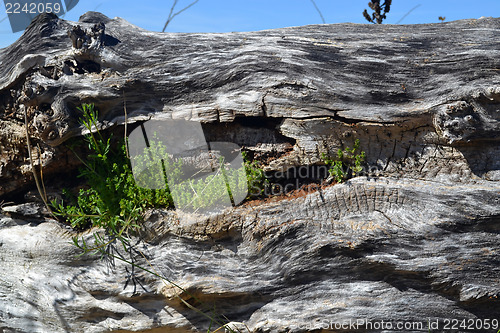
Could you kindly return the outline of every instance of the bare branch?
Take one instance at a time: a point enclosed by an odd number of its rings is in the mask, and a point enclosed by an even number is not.
[[[166,29],[166,28],[170,22],[173,18],[173,15],[172,17],[176,4],[177,6],[178,0],[174,0],[174,1],[170,10],[170,12],[166,22],[162,31],[163,33]]]
[[[414,10],[420,6],[422,5],[420,4],[418,4],[418,5],[414,7],[409,11],[399,20],[394,24],[398,24],[405,18]]]
[[[319,14],[324,25],[326,22],[322,14],[322,13],[319,8],[316,4],[314,0],[310,0]]]
[[[175,17],[191,7],[196,4],[199,0],[196,0],[191,3],[190,4],[179,11],[174,13],[175,8],[178,3],[178,0],[174,0],[172,7],[171,7],[169,15],[165,24],[162,30],[162,32],[165,32],[166,28]]]

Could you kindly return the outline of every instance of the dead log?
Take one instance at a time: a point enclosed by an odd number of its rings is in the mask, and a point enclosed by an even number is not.
[[[147,32],[118,18],[112,20],[98,13],[86,13],[78,23],[61,20],[51,15],[40,15],[17,42],[0,52],[0,194],[7,200],[33,187],[24,131],[27,126],[35,154],[35,165],[41,164],[48,184],[78,165],[64,147],[67,140],[82,134],[77,107],[82,103],[94,103],[100,111],[100,124],[111,131],[123,130],[125,102],[130,124],[160,117],[201,121],[208,141],[229,141],[244,147],[264,162],[270,174],[293,167],[310,169],[322,165],[321,155],[352,145],[357,138],[366,154],[368,168],[364,175],[346,183],[236,207],[220,215],[179,226],[175,212],[163,210],[149,212],[141,234],[151,262],[169,278],[234,321],[244,323],[253,332],[328,330],[349,320],[366,320],[356,329],[369,330],[368,323],[405,321],[442,322],[446,319],[495,319],[499,312],[500,141],[500,19],[492,18],[420,25],[371,25],[343,24],[297,27],[255,32],[214,34],[180,34]],[[72,259],[77,250],[69,243],[71,233],[52,221],[42,221],[37,208],[25,203],[6,208],[0,216],[0,263],[0,331],[26,332],[127,331],[166,329],[181,331],[206,330],[210,323],[175,300],[174,290],[149,274],[130,275],[127,264],[111,267],[90,257]]]

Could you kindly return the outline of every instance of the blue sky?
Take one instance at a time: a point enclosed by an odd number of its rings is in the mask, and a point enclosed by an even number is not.
[[[167,28],[167,32],[215,32],[248,31],[322,23],[321,19],[310,0],[200,0],[197,4],[175,18]],[[500,17],[500,0],[432,0],[393,0],[393,5],[385,23],[396,24],[408,11],[417,6],[400,24],[430,23],[439,22],[438,17],[443,15],[447,21],[485,16]],[[154,31],[161,31],[169,12],[173,0],[80,0],[77,6],[66,15],[65,19],[77,21],[80,15],[88,11],[95,10],[99,11],[110,17],[119,16],[140,27]],[[339,23],[343,22],[366,23],[361,13],[367,6],[368,0],[315,0],[327,23]],[[4,7],[0,5],[2,9],[0,18],[0,48],[8,46],[21,36],[21,33],[12,34]],[[179,0],[178,10],[190,3],[190,0]]]

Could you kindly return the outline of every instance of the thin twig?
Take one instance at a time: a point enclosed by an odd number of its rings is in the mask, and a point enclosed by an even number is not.
[[[151,270],[147,268],[141,266],[120,256],[115,255],[107,252],[104,254],[112,258],[120,260],[124,262],[151,274],[161,279],[164,284],[168,286],[167,282],[174,287],[180,289],[184,293],[192,298],[202,304],[204,303],[193,294],[179,285],[162,275],[158,272],[152,264],[147,258],[141,250],[136,249],[141,255],[147,263],[151,268]],[[223,326],[227,325],[219,322],[218,318],[212,317],[206,314],[206,313],[195,307],[183,299],[174,288],[174,293],[175,297],[179,299],[183,304],[192,310],[198,313],[214,322],[219,326]],[[99,251],[104,251],[101,246],[99,246],[94,248]],[[85,251],[82,255],[89,252]],[[226,317],[225,320],[229,321]],[[229,329],[234,332],[230,327]],[[115,240],[116,238],[112,239]]]
[[[26,107],[23,107],[24,111],[25,125],[25,129],[26,141],[28,152],[30,165],[38,192],[48,211],[51,215],[55,217],[55,216],[50,208],[48,204],[47,199],[42,190],[39,179],[34,166],[32,155],[31,143],[29,138],[28,127],[27,112]],[[41,165],[40,163],[40,167],[41,169]]]
[[[199,0],[196,0],[191,3],[190,4],[179,11],[175,13],[174,14],[174,10],[178,2],[178,0],[174,0],[172,7],[171,7],[169,15],[165,24],[162,30],[162,32],[165,32],[166,29],[169,24],[175,17],[191,7],[196,4]]]
[[[124,141],[126,153],[126,156],[129,160],[130,158],[130,157],[127,139],[127,129],[128,117],[127,113],[126,100],[124,90],[123,92],[124,110],[125,121],[124,128]]]
[[[322,13],[319,8],[316,4],[314,0],[310,0],[319,14],[324,25],[325,23],[326,25],[326,22],[322,14]]]
[[[205,191],[209,186],[216,178],[216,176],[218,176],[220,171],[222,170],[218,169],[216,173],[212,175],[212,177],[208,183],[206,185],[200,192],[202,195]],[[196,195],[189,203],[184,206],[185,207],[194,203],[195,199],[199,196],[193,188],[191,183],[189,183],[193,191]],[[198,207],[194,212],[195,213],[202,207]],[[200,171],[198,173],[202,171],[200,169]]]
[[[421,6],[421,4],[418,4],[418,5],[414,7],[409,11],[399,20],[394,24],[398,24],[412,12],[412,11]]]
[[[38,150],[38,155],[40,170],[40,174],[41,184],[43,191],[43,195],[48,202],[47,197],[48,199],[46,189],[44,183],[43,174],[43,170],[41,158],[41,149],[39,144],[37,144]],[[57,219],[56,216],[51,209],[50,206],[47,206],[48,211],[50,215]]]
[[[89,249],[87,248],[84,249],[84,254],[86,253],[93,252],[102,248],[105,247],[113,242],[118,239],[122,239],[122,234],[127,231],[129,226],[132,221],[133,220],[129,217],[125,223],[125,224],[116,236],[112,237],[110,241],[101,244],[95,247]],[[100,215],[98,215],[87,215],[87,217],[96,217]],[[136,206],[134,206],[135,210]]]
[[[102,178],[104,177],[100,175],[99,174],[99,173],[93,168],[84,161],[83,160],[73,149],[72,147],[68,147],[71,151],[84,166],[88,169],[94,173],[98,176]]]
[[[125,259],[121,259],[124,261],[131,264],[136,267],[152,274],[156,276],[162,280],[167,287],[169,286],[164,281],[169,283],[173,286],[181,290],[186,294],[191,297],[195,300],[203,304],[203,302],[194,295],[174,282],[159,273],[147,258],[141,250],[137,249],[137,250],[145,260],[151,268],[151,271],[143,267],[138,265],[131,262],[127,262]],[[217,318],[212,317],[206,314],[206,313],[195,307],[183,299],[174,288],[174,295],[185,305],[192,310],[198,313],[214,322],[221,327],[228,324],[223,324],[219,322]],[[235,331],[229,327],[228,327],[231,332]],[[224,315],[224,319],[230,321],[225,317]]]
[[[176,5],[177,5],[178,1],[179,0],[174,0],[174,1],[170,10],[170,12],[166,22],[162,31],[163,32],[164,32],[166,28],[172,19],[172,15]]]

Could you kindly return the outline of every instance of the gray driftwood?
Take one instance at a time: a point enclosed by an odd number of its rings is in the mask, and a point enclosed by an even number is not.
[[[98,13],[86,13],[77,24],[48,15],[39,16],[16,43],[0,51],[0,196],[17,204],[6,208],[0,220],[0,332],[182,332],[206,330],[210,322],[175,299],[176,289],[147,273],[131,271],[127,264],[100,261],[90,256],[73,257],[78,252],[69,242],[73,233],[50,219],[40,220],[41,210],[19,199],[31,200],[33,184],[25,137],[25,111],[37,169],[41,163],[48,188],[78,164],[62,143],[81,134],[76,107],[83,102],[94,102],[101,112],[102,126],[118,132],[124,121],[125,101],[130,123],[157,117],[201,120],[209,141],[233,141],[264,161],[269,172],[321,164],[321,153],[332,153],[359,138],[370,168],[365,176],[303,195],[243,205],[212,218],[198,220],[188,226],[179,226],[174,211],[149,211],[138,246],[157,270],[224,315],[236,326],[252,332],[304,332],[351,321],[420,321],[425,323],[448,319],[497,319],[500,312],[500,235],[500,19],[486,18],[437,24],[404,26],[343,24],[311,26],[244,33],[212,34],[176,34],[147,32],[120,19],[110,19]],[[148,265],[139,253],[132,253],[133,260]]]

